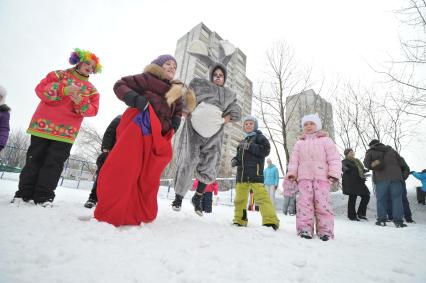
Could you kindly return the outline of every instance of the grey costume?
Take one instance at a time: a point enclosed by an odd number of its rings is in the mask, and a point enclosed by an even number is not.
[[[189,115],[185,121],[179,140],[178,166],[174,182],[174,188],[177,195],[184,196],[191,186],[191,178],[195,169],[195,177],[201,182],[207,184],[213,183],[216,179],[218,166],[221,154],[224,132],[224,125],[222,125],[217,133],[210,137],[206,138],[197,133],[193,128],[191,122],[191,115]],[[231,121],[236,122],[241,119],[241,109],[237,103],[236,94],[227,87],[220,87],[205,79],[194,78],[190,83],[189,87],[195,92],[197,101],[197,106],[202,102],[214,105],[222,111],[222,118],[230,113]],[[211,68],[211,72],[220,67],[221,69],[226,67],[220,64],[216,64]]]

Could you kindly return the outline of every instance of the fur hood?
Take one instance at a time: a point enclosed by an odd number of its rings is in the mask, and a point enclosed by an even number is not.
[[[209,69],[209,78],[210,82],[213,82],[213,74],[216,69],[221,69],[224,75],[224,85],[225,85],[227,78],[227,70],[226,66],[218,62],[214,63]]]
[[[324,131],[318,131],[314,133],[314,134],[316,138],[329,137],[329,136],[328,132]],[[308,135],[307,134],[303,134],[298,137],[298,140],[304,140],[306,139]]]
[[[193,91],[188,89],[184,83],[178,80],[173,80],[168,82],[172,86],[166,94],[165,97],[169,106],[182,97],[185,107],[186,112],[192,112],[196,105],[196,100],[195,95]],[[167,81],[163,68],[155,64],[150,64],[145,67],[144,72],[152,75],[163,81]]]

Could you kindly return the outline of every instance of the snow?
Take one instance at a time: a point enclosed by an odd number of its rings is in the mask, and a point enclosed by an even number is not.
[[[426,282],[426,272],[424,266],[426,255],[425,237],[426,233],[426,206],[417,204],[414,187],[409,189],[409,198],[416,223],[399,230],[392,226],[380,227],[374,225],[374,197],[372,197],[368,212],[369,222],[349,222],[345,215],[347,198],[339,192],[333,194],[333,205],[335,209],[335,239],[324,243],[317,238],[310,240],[300,239],[295,232],[295,217],[286,216],[278,209],[282,227],[277,231],[262,226],[259,212],[249,212],[249,227],[232,227],[233,206],[220,203],[229,203],[230,192],[222,192],[219,196],[219,205],[213,207],[213,213],[199,217],[193,211],[189,201],[190,192],[184,200],[182,211],[174,212],[170,206],[173,191],[167,196],[167,187],[162,187],[159,194],[159,217],[152,223],[134,227],[115,227],[105,223],[101,223],[90,217],[94,211],[82,207],[90,191],[59,187],[56,191],[57,195],[54,208],[44,208],[26,204],[18,206],[9,203],[17,187],[17,180],[0,179],[0,282],[200,282],[421,282]],[[282,198],[277,195],[276,207],[281,207]]]

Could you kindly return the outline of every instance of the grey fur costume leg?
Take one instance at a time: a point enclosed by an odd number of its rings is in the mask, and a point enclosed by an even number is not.
[[[217,174],[218,164],[220,160],[224,133],[224,127],[221,128],[216,134],[209,138],[205,138],[201,136],[193,130],[190,120],[186,120],[183,126],[182,132],[179,141],[179,146],[180,148],[178,158],[176,175],[174,179],[174,187],[175,193],[183,197],[192,186],[192,177],[195,169],[195,177],[200,181],[206,184],[212,183],[216,180]]]

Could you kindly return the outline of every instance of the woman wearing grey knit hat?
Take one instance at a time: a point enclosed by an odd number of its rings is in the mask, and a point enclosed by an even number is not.
[[[6,89],[2,86],[0,84],[0,153],[6,145],[8,139],[10,128],[9,123],[10,117],[10,113],[9,113],[11,109],[5,104],[5,100],[7,93]]]

